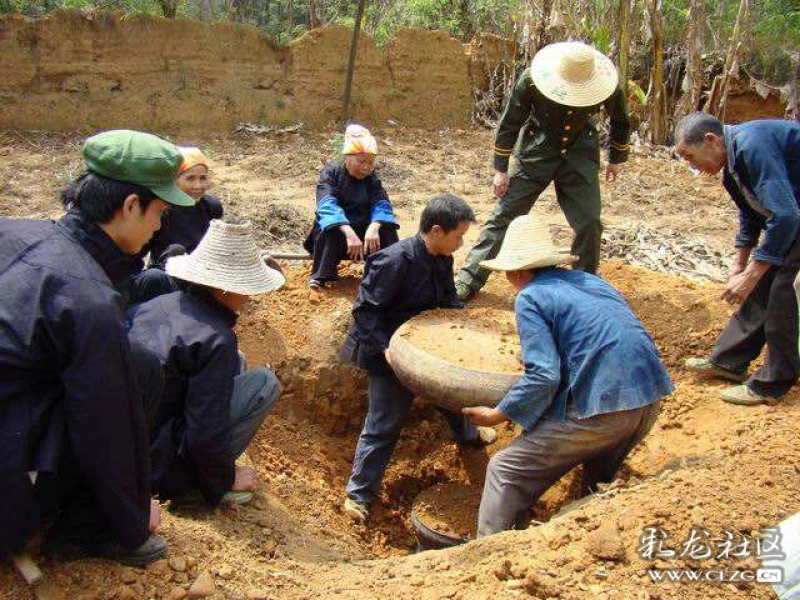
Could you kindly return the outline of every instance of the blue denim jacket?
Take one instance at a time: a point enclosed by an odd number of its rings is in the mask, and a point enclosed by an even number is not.
[[[724,170],[723,183],[739,210],[740,229],[735,241],[736,247],[754,247],[758,244],[761,231],[765,231],[763,242],[752,253],[753,259],[780,266],[789,248],[800,230],[800,124],[791,121],[771,120],[756,120],[739,125],[725,126],[724,134],[727,156],[727,164]]]
[[[582,272],[554,268],[538,272],[534,279],[518,294],[515,305],[517,325],[521,342],[525,373],[496,407],[529,432],[541,418],[564,421],[568,408],[581,419],[601,414],[634,409],[650,404],[671,393],[675,389],[660,359],[654,343],[619,292],[599,277]]]

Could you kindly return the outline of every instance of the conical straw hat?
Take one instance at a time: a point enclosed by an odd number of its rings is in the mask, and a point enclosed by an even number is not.
[[[581,42],[560,42],[545,46],[534,56],[530,68],[531,77],[534,84],[544,96],[560,104],[573,107],[586,107],[598,104],[606,100],[613,94],[619,83],[619,75],[612,61],[597,50]]]
[[[267,267],[261,256],[252,234],[251,222],[230,223],[219,220],[212,220],[208,230],[196,249],[191,254],[169,258],[166,264],[166,270],[169,275],[182,280],[243,295],[255,295],[276,290],[283,286],[286,278],[278,271]]]
[[[515,218],[509,226],[496,259],[481,261],[480,266],[486,269],[498,271],[517,271],[571,263],[577,260],[576,256],[572,255],[569,248],[558,246],[553,243],[548,227],[537,217],[530,215],[526,215]]]

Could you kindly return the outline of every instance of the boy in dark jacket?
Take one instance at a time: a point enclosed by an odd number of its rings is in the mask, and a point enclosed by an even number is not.
[[[56,520],[43,544],[44,551],[62,560],[93,555],[131,564],[145,564],[166,554],[166,542],[154,533],[159,521],[159,506],[151,501],[147,420],[154,412],[164,382],[159,363],[148,351],[128,343],[124,322],[123,301],[117,286],[128,279],[136,265],[134,257],[157,229],[168,204],[189,205],[193,201],[174,186],[174,181],[181,160],[178,148],[154,136],[132,131],[109,131],[88,139],[83,147],[87,171],[61,195],[69,211],[59,222],[1,220],[0,225],[0,331],[0,451],[0,551],[20,551],[48,517]]]
[[[343,356],[369,372],[369,407],[357,446],[343,511],[357,521],[366,522],[369,505],[377,495],[383,475],[399,438],[403,423],[411,407],[413,394],[399,382],[384,356],[391,336],[404,322],[426,310],[442,308],[463,308],[463,304],[457,300],[453,275],[453,253],[463,244],[463,237],[474,219],[474,211],[461,199],[448,193],[431,198],[421,216],[419,233],[369,257],[353,310],[353,322],[342,352]],[[457,442],[481,445],[491,443],[496,437],[494,430],[474,427],[469,420],[459,414],[442,410]]]

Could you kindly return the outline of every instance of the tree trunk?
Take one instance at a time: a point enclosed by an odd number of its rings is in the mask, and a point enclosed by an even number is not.
[[[619,5],[619,22],[618,45],[618,62],[620,78],[622,89],[627,92],[628,72],[630,42],[631,0],[620,0]]]
[[[659,145],[663,145],[666,141],[665,124],[666,120],[664,107],[665,103],[663,52],[663,29],[662,0],[648,0],[648,11],[650,15],[650,25],[653,49],[653,65],[651,75],[651,83],[649,103],[650,109],[649,119],[651,143]]]
[[[710,94],[705,110],[723,120],[731,81],[737,62],[737,57],[741,47],[740,41],[742,25],[748,10],[749,4],[748,0],[741,0],[725,63],[722,74],[718,78],[719,99],[718,103],[714,94]]]
[[[309,28],[314,29],[320,27],[321,23],[317,13],[317,9],[316,0],[309,0]]]
[[[210,21],[212,17],[211,0],[200,0],[200,7],[199,16],[200,20],[205,21]]]
[[[691,0],[689,16],[689,29],[686,44],[687,55],[685,73],[681,87],[682,95],[676,107],[675,118],[676,122],[688,114],[698,110],[703,86],[702,54],[704,49],[705,8],[704,4],[705,0]]]

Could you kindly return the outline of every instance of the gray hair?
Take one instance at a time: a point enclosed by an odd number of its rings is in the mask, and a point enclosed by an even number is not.
[[[712,133],[720,137],[723,137],[723,124],[719,119],[707,113],[699,112],[694,112],[682,118],[675,128],[674,137],[676,144],[683,142],[691,145],[695,145],[703,142],[704,138],[707,133]]]

